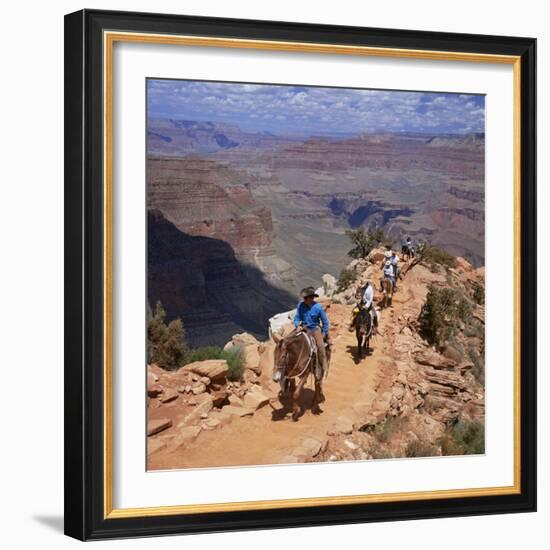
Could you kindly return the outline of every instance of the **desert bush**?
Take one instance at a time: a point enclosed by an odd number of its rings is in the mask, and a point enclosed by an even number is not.
[[[392,454],[378,445],[371,445],[368,450],[368,452],[372,457],[374,459],[388,459],[393,458]]]
[[[473,298],[475,302],[479,305],[483,305],[485,302],[485,290],[484,286],[477,282],[474,283],[473,292]]]
[[[378,440],[382,443],[386,443],[390,441],[392,436],[399,428],[403,424],[403,419],[400,417],[395,417],[391,416],[387,417],[383,423],[376,427],[374,434]]]
[[[484,327],[479,321],[475,320],[469,324],[465,327],[464,332],[465,336],[472,337],[476,337],[481,339],[484,333]]]
[[[241,346],[234,346],[232,349],[224,351],[223,358],[226,359],[229,368],[227,378],[231,381],[237,381],[241,379],[244,373],[246,360],[245,355],[244,348]]]
[[[465,455],[464,450],[455,440],[450,434],[447,434],[439,438],[438,442],[441,448],[442,454],[444,456],[454,456]]]
[[[480,422],[476,420],[472,421],[460,421],[454,426],[452,435],[455,440],[464,450],[464,454],[483,454],[485,450],[485,434],[484,425]]]
[[[472,421],[465,421],[459,420],[449,433],[446,434],[438,441],[441,446],[442,454],[446,456],[473,454],[483,454],[485,451],[485,439],[484,427],[482,423],[476,420]]]
[[[484,385],[484,364],[480,356],[477,352],[475,348],[471,347],[468,350],[468,355],[474,366],[471,371],[473,375],[480,384]]]
[[[439,345],[448,340],[456,333],[456,294],[454,290],[450,288],[438,288],[430,285],[428,293],[419,318],[420,332],[427,341],[433,344]]]
[[[222,359],[227,361],[228,365],[228,371],[227,378],[232,381],[236,381],[242,378],[245,368],[245,354],[242,346],[235,346],[229,350],[225,350],[218,346],[205,346],[194,349],[187,355],[186,364],[198,361],[203,361],[213,359]]]
[[[337,283],[336,288],[337,292],[342,292],[346,290],[354,283],[357,278],[358,274],[356,269],[350,268],[344,268],[340,273]]]
[[[460,290],[452,288],[440,288],[433,285],[430,285],[426,299],[421,311],[419,319],[420,332],[425,339],[430,343],[439,346],[446,340],[452,340],[457,333],[460,327],[460,322],[468,322],[471,318],[471,308],[468,302]]]
[[[414,440],[409,443],[405,451],[405,456],[410,458],[413,457],[418,457],[437,456],[437,448],[431,444],[423,442],[419,440]]]
[[[372,250],[374,248],[380,245],[386,245],[391,246],[394,242],[390,237],[386,235],[382,229],[378,228],[366,231],[364,228],[360,228],[352,230],[347,230],[345,233],[354,245],[352,249],[347,252],[349,256],[355,259],[362,259],[367,257]]]
[[[439,271],[439,265],[447,269],[455,266],[455,257],[442,249],[432,246],[424,246],[421,250],[420,254],[421,260],[424,263],[434,272]]]
[[[160,367],[166,370],[175,370],[181,367],[185,359],[187,348],[185,341],[185,333],[182,321],[179,319],[173,320],[167,324],[166,321],[166,313],[160,301],[157,301],[154,313],[149,305],[147,308],[147,354],[149,363],[155,363]]]

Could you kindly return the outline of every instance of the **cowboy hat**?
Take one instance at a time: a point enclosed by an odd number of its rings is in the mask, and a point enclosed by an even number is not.
[[[316,297],[316,298],[320,296],[316,293],[314,288],[312,287],[307,287],[303,289],[302,288],[301,294],[300,292],[302,298],[305,298],[311,296]]]

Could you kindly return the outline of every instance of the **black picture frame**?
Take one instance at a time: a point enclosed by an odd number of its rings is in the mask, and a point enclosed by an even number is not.
[[[65,534],[82,540],[307,526],[536,511],[536,209],[536,39],[527,38],[320,25],[143,13],[84,10],[65,16],[65,418]],[[521,298],[520,385],[521,461],[520,490],[517,494],[303,507],[138,517],[105,518],[104,459],[104,276],[103,107],[103,34],[105,30],[131,32],[315,43],[431,51],[510,55],[519,57],[521,66],[520,191],[521,236],[520,289]]]

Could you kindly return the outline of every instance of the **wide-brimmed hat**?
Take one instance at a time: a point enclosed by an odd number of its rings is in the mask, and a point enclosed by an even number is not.
[[[300,292],[302,298],[305,298],[311,296],[315,297],[319,297],[320,296],[316,293],[314,288],[312,287],[307,287],[303,289],[302,288],[301,294]]]

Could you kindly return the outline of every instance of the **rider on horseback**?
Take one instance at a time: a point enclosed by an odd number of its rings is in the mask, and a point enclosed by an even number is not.
[[[397,288],[397,279],[399,276],[400,272],[400,268],[398,265],[398,259],[397,255],[395,251],[392,251],[391,258],[390,256],[390,261],[392,265],[393,271],[393,290],[395,291]]]
[[[394,267],[392,264],[391,258],[392,254],[391,251],[386,252],[386,256],[381,268],[383,271],[383,276],[380,280],[380,289],[382,293],[383,291],[382,281],[386,278],[390,280],[392,284],[392,288],[396,287],[395,286],[394,274],[395,275]]]
[[[374,292],[374,288],[370,280],[369,280],[361,290],[360,288],[361,295],[361,299],[357,305],[352,311],[352,319],[348,329],[350,332],[354,330],[356,317],[360,310],[360,308],[364,308],[368,311],[372,318],[374,327],[377,328],[378,324],[378,318],[377,314],[373,310]]]
[[[321,304],[314,301],[318,297],[313,287],[308,287],[301,290],[302,301],[298,304],[294,320],[295,331],[298,331],[305,327],[307,334],[313,337],[316,343],[318,359],[315,374],[317,379],[321,380],[328,367],[325,345],[330,346],[329,333],[329,321]]]

